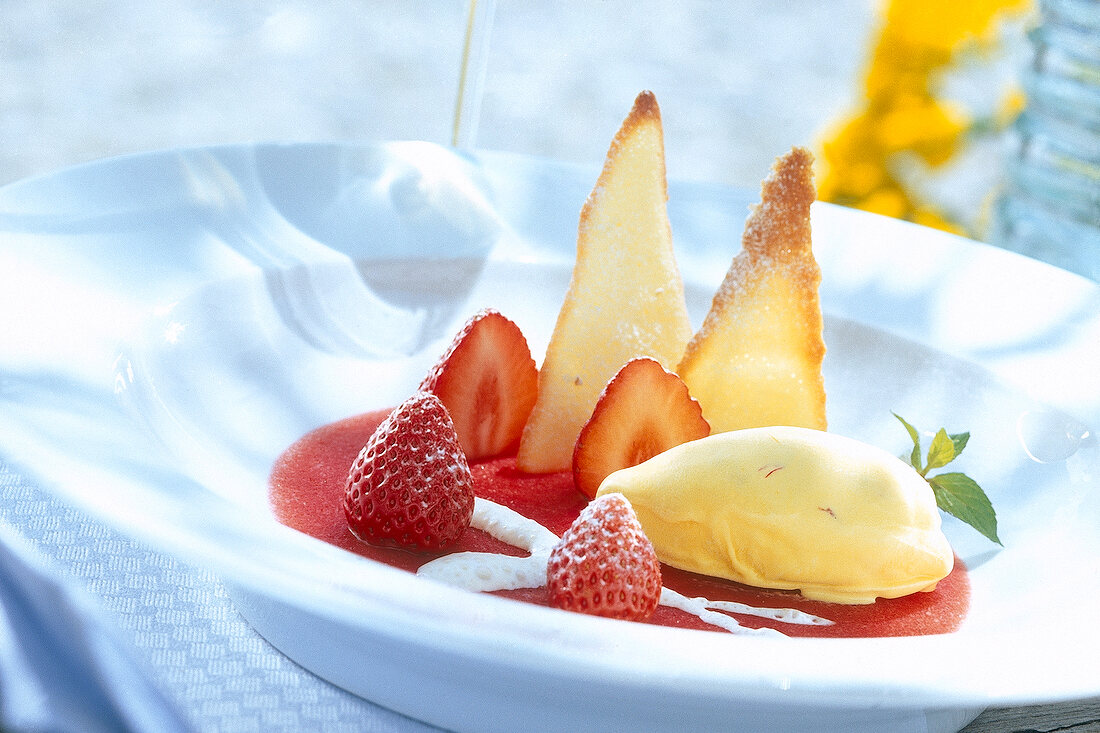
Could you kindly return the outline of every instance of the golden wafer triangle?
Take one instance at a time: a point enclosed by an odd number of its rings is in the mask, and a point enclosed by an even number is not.
[[[538,399],[525,428],[517,455],[517,468],[530,473],[569,470],[576,439],[607,382],[631,358],[648,355],[670,370],[678,363],[692,331],[688,316],[681,276],[674,257],[671,229],[667,213],[667,182],[660,111],[653,93],[642,91],[613,140],[602,171],[580,214],[576,260],[568,289],[540,369]]]
[[[676,370],[702,408],[703,415],[716,433],[746,428],[783,425],[826,430],[825,394],[821,368],[824,356],[823,323],[819,299],[820,270],[811,250],[810,207],[816,196],[812,175],[813,156],[803,148],[794,148],[778,160],[762,185],[761,200],[747,219],[740,251],[734,258],[699,331],[693,336]]]

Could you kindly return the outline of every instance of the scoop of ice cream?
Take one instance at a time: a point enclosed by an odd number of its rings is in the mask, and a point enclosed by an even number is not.
[[[806,428],[770,427],[720,433],[675,447],[639,465],[612,473],[600,486],[597,495],[619,491],[627,497],[662,561],[677,568],[760,587],[800,590],[807,599],[854,604],[930,590],[952,570],[954,554],[943,532],[931,487],[913,468],[881,449],[838,435]]]

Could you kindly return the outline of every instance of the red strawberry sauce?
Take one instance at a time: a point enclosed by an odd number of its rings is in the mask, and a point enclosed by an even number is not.
[[[317,429],[290,446],[276,462],[270,478],[270,504],[279,522],[342,548],[389,565],[411,571],[440,555],[371,546],[359,541],[348,529],[341,505],[348,469],[387,411],[378,411],[350,418]],[[782,624],[751,617],[737,617],[746,627],[772,626],[791,636],[854,637],[920,635],[952,632],[963,620],[969,603],[969,582],[964,565],[957,558],[954,571],[932,591],[860,606],[808,601],[795,592],[758,589],[662,566],[664,585],[685,595],[735,601],[759,607],[791,607],[833,620],[832,626]],[[574,488],[571,472],[539,475],[518,473],[512,456],[472,464],[476,495],[510,507],[561,536],[586,503],[585,497]],[[521,556],[524,552],[471,527],[448,551],[491,551]],[[649,622],[662,625],[719,630],[688,613],[660,605]],[[548,602],[545,588],[499,592],[504,596],[544,605]]]

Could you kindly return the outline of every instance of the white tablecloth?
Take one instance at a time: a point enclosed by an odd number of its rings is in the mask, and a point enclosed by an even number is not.
[[[0,551],[11,553],[1,570],[29,558],[29,572],[39,574],[29,586],[46,618],[31,619],[6,612],[12,579],[0,577],[0,669],[0,729],[7,731],[43,730],[43,721],[56,733],[117,732],[132,712],[131,730],[150,731],[194,729],[202,732],[275,731],[350,731],[418,733],[435,729],[355,697],[310,674],[277,652],[240,617],[216,576],[143,545],[33,486],[11,468],[0,461],[0,520],[18,540]],[[6,676],[5,661],[19,650],[5,630],[5,619],[16,635],[30,624],[72,624],[65,653],[97,666],[67,670],[73,675],[59,692],[91,717],[81,722],[78,711],[62,710],[55,700],[38,699],[30,669]],[[159,689],[167,701],[163,707],[154,699]],[[140,689],[144,672],[152,689]],[[77,685],[76,676],[93,677]],[[92,632],[83,639],[77,632],[82,629]]]

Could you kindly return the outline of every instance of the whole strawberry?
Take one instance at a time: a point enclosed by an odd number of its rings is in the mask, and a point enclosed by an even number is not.
[[[378,427],[352,465],[345,488],[344,508],[349,527],[360,539],[371,544],[394,545],[414,549],[437,550],[456,540],[469,525],[474,505],[472,476],[446,409],[437,397],[427,392],[418,392],[395,409]]]
[[[645,535],[629,502],[622,494],[615,493],[598,497],[585,508],[551,551],[547,568],[548,589],[551,605],[567,610],[607,617],[638,621],[647,619],[654,611],[659,601],[662,587],[660,564],[652,544]]]

